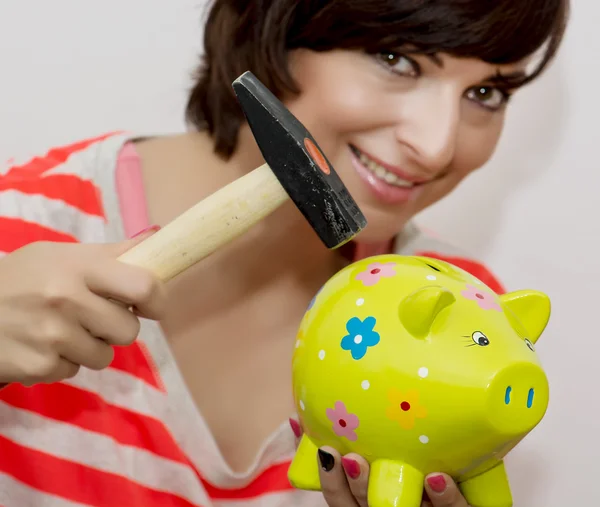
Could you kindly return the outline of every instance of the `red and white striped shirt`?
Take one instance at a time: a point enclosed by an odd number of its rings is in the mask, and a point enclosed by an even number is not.
[[[320,493],[293,490],[287,479],[287,470],[294,451],[293,435],[286,420],[264,444],[251,469],[242,474],[233,473],[225,463],[205,422],[192,400],[160,328],[155,322],[143,320],[139,339],[133,346],[115,349],[115,359],[109,368],[99,372],[83,370],[72,380],[27,388],[14,384],[0,391],[0,506],[7,507],[314,507],[325,504]],[[108,134],[103,136],[50,150],[46,155],[0,173],[0,254],[8,253],[33,241],[86,242],[113,242],[123,240],[135,219],[124,218],[123,184],[116,179],[119,156],[131,135]],[[481,264],[468,259],[456,249],[409,224],[395,242],[395,251],[404,254],[421,254],[448,260],[477,276],[495,291],[502,292],[503,288]]]

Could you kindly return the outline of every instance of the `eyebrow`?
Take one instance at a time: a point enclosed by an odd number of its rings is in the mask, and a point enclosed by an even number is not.
[[[527,78],[527,74],[523,71],[516,71],[509,73],[503,73],[498,70],[496,73],[485,78],[481,81],[487,83],[503,85],[515,88],[521,85]],[[437,53],[425,53],[425,56],[433,62],[438,68],[443,68],[444,63]]]
[[[498,70],[497,73],[483,80],[485,82],[507,86],[512,88],[516,88],[522,85],[527,78],[527,74],[523,71],[516,71],[509,73],[502,73]]]

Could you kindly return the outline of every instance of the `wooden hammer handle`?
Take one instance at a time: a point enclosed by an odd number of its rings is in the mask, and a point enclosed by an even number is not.
[[[217,191],[182,214],[156,233],[120,256],[118,260],[150,270],[156,276],[166,282],[212,253],[225,244],[239,236],[282,204],[289,197],[268,165],[264,164]]]

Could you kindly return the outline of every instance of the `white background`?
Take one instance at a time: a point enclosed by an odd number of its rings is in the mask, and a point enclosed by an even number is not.
[[[551,384],[551,404],[544,422],[506,459],[517,507],[565,507],[590,505],[597,501],[600,437],[598,390],[600,386],[600,336],[597,318],[600,314],[600,225],[600,180],[597,155],[600,144],[600,76],[598,68],[600,3],[593,0],[576,0],[568,37],[557,62],[543,79],[521,93],[512,107],[504,137],[493,161],[444,201],[420,217],[421,222],[452,239],[490,265],[510,289],[530,287],[545,291],[553,298],[553,314],[550,325],[537,347],[547,368]],[[67,143],[110,130],[129,129],[151,134],[183,131],[183,108],[190,75],[201,47],[201,22],[204,0],[95,0],[1,0],[0,9],[0,164],[12,157],[21,160],[58,143]]]

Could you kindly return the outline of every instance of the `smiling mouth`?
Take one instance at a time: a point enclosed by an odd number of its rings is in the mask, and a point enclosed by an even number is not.
[[[406,180],[401,178],[396,174],[388,170],[353,145],[349,145],[352,151],[361,164],[377,178],[393,186],[410,189],[419,185],[419,183]]]

